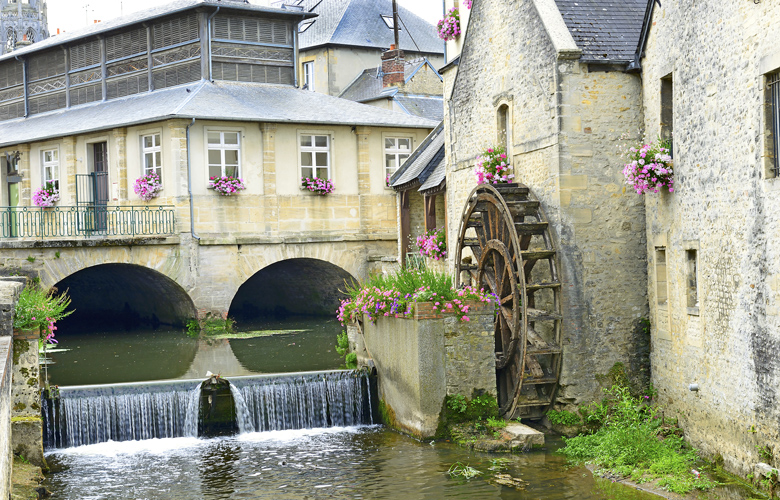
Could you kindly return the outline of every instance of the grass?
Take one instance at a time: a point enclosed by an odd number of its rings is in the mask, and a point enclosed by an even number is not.
[[[660,487],[675,493],[684,494],[696,489],[705,491],[714,488],[718,483],[693,473],[699,458],[695,450],[689,447],[676,427],[667,426],[658,410],[631,395],[627,387],[616,385],[606,391],[608,396],[603,402],[593,405],[588,414],[588,420],[601,422],[601,427],[592,434],[579,436],[565,440],[566,446],[560,451],[574,461],[596,465],[602,473],[609,473],[628,478],[638,483],[657,480]]]
[[[448,474],[452,477],[461,477],[467,479],[471,479],[482,474],[479,470],[464,464],[460,462],[457,462],[449,467]]]

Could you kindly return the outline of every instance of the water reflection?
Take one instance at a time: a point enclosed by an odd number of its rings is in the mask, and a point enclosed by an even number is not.
[[[339,323],[330,318],[298,318],[282,321],[259,322],[245,325],[238,333],[247,338],[190,338],[182,330],[136,330],[128,332],[115,332],[84,333],[63,331],[59,336],[60,346],[66,351],[56,351],[49,354],[51,362],[48,367],[50,382],[59,386],[115,383],[188,378],[204,378],[207,372],[218,373],[225,377],[266,373],[277,373],[337,369],[343,362],[335,350],[336,336],[341,330]]]

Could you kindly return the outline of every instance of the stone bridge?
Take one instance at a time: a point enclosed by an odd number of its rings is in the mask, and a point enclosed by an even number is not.
[[[193,239],[189,233],[163,237],[42,240],[0,240],[0,275],[20,274],[39,278],[43,286],[68,291],[79,316],[93,321],[135,318],[148,322],[179,325],[196,316],[203,318],[207,313],[235,317],[280,311],[293,314],[334,314],[346,282],[365,279],[370,273],[384,271],[396,265],[397,241],[384,239],[368,241],[348,237],[299,238]]]

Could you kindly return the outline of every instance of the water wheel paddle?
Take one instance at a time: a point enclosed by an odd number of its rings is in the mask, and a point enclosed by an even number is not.
[[[466,202],[460,224],[456,253],[456,282],[458,286],[469,283],[493,292],[499,297],[500,305],[494,323],[496,362],[496,376],[500,413],[507,418],[539,418],[554,400],[561,367],[561,288],[555,247],[546,219],[538,201],[525,186],[517,184],[485,185],[473,189]]]

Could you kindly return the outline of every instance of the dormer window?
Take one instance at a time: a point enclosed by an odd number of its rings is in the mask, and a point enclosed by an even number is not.
[[[392,15],[380,15],[382,19],[385,23],[389,29],[394,29],[394,19]],[[399,31],[401,30],[400,26],[399,28],[398,27]]]
[[[298,31],[299,33],[303,33],[308,29],[314,24],[315,20],[307,20],[300,23]]]

